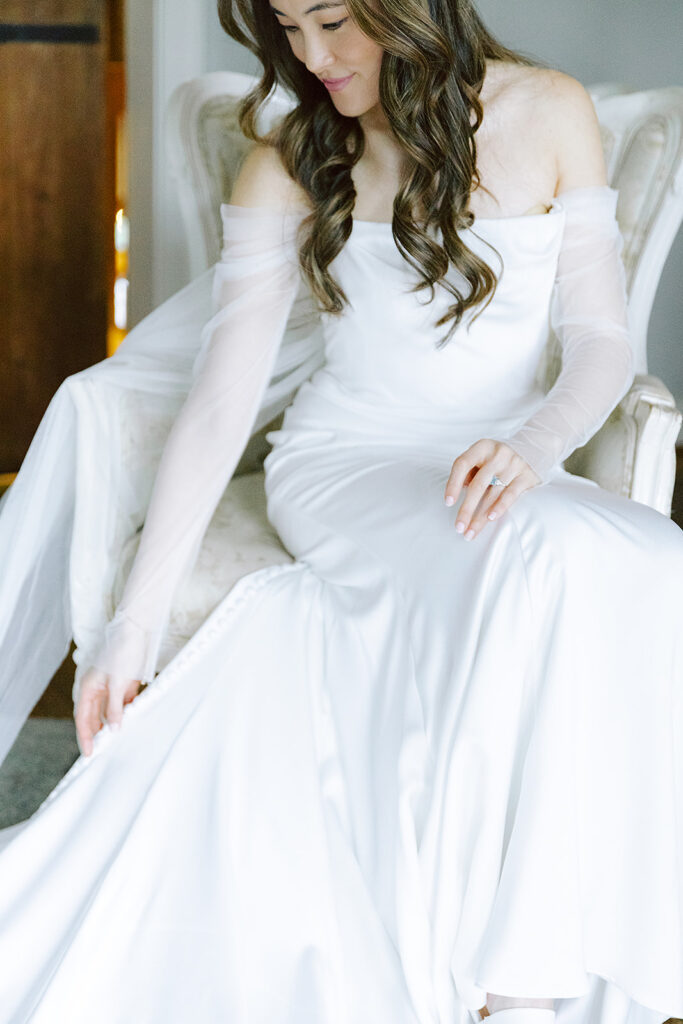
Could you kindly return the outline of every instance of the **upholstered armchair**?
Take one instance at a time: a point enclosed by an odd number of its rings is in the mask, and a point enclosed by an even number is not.
[[[675,475],[675,444],[682,418],[664,382],[647,373],[647,328],[660,274],[683,215],[683,88],[630,92],[623,86],[599,85],[591,90],[601,124],[611,186],[619,190],[618,217],[625,244],[624,253],[636,365],[634,385],[593,438],[565,462],[567,471],[593,479],[606,489],[649,505],[669,516]],[[176,179],[189,252],[191,277],[199,275],[219,259],[221,241],[220,203],[228,200],[238,169],[251,143],[240,132],[235,114],[239,101],[255,80],[241,73],[217,72],[186,82],[177,89],[168,105],[166,129],[167,153]],[[280,426],[281,414],[251,439],[208,528],[193,573],[175,597],[160,667],[184,644],[240,577],[267,565],[291,560],[266,517],[262,462],[267,451],[266,432]],[[138,545],[139,531],[126,542],[111,597],[113,613]],[[292,101],[278,89],[261,115],[266,129],[284,114]],[[561,369],[558,339],[551,338],[545,362],[547,390]],[[123,446],[135,462],[136,412],[131,409],[131,420],[124,431]]]

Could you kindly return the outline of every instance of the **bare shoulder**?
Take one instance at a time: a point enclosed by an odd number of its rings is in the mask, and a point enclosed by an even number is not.
[[[507,133],[528,141],[529,145],[548,155],[554,163],[556,176],[556,191],[577,187],[607,184],[607,177],[599,122],[593,102],[586,88],[574,77],[556,69],[499,62],[492,62],[487,68],[486,84],[490,108],[495,112],[494,125],[504,120]]]
[[[276,148],[267,144],[253,144],[242,162],[231,193],[230,202],[235,205],[247,207],[265,207],[286,213],[300,210],[305,213],[310,210],[311,206],[305,191],[288,173]]]
[[[581,82],[566,73],[552,69],[536,69],[539,87],[537,92],[536,105],[540,123],[554,149],[557,172],[557,192],[577,187],[607,185],[607,174],[599,120],[591,96]]]

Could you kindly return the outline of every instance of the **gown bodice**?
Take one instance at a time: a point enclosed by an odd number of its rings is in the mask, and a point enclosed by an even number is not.
[[[396,248],[390,223],[354,220],[351,236],[330,267],[351,302],[341,317],[322,313],[325,361],[311,381],[321,394],[345,402],[359,413],[368,406],[391,419],[429,421],[462,425],[485,420],[500,424],[521,420],[545,395],[538,373],[550,331],[550,306],[564,224],[564,208],[556,200],[551,213],[500,219],[477,219],[476,226],[466,230],[468,247],[493,266],[499,281],[494,296],[478,318],[464,317],[449,341],[439,349],[435,343],[446,334],[447,325],[434,326],[454,299],[444,287],[437,287],[433,302],[428,302],[429,290],[412,291],[419,277]],[[446,277],[466,294],[467,287],[461,276],[452,266]]]

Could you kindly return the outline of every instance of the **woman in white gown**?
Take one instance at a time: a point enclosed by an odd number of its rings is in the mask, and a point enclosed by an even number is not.
[[[30,819],[0,832],[0,1023],[188,1024],[467,1024],[489,1015],[492,1024],[656,1024],[683,1012],[682,784],[683,664],[676,609],[683,568],[683,534],[667,517],[564,471],[561,461],[599,429],[633,378],[614,191],[607,186],[595,113],[582,87],[565,75],[520,63],[488,36],[467,0],[327,4],[277,0],[278,8],[242,0],[239,20],[263,60],[302,100],[284,131],[249,153],[224,214],[225,243],[214,281],[215,312],[202,333],[187,395],[162,450],[137,555],[118,607],[74,692],[81,757]],[[173,593],[192,569],[203,534],[274,384],[281,342],[303,279],[321,302],[325,358],[295,391],[265,462],[268,517],[294,560],[254,571],[238,581],[178,655],[155,675]],[[115,356],[81,375],[92,384],[146,379],[151,390],[173,372],[169,339],[152,316],[131,333]],[[18,510],[47,443],[42,424],[0,517],[15,524],[13,552],[23,549]],[[563,370],[546,395],[537,374],[552,326],[562,346]],[[417,290],[421,266],[439,283],[432,296]],[[223,24],[244,41],[230,4],[223,3]],[[349,301],[336,308],[329,273]],[[106,474],[90,464],[104,501]]]

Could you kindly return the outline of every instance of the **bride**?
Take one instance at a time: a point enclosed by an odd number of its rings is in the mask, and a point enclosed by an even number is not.
[[[188,391],[164,445],[124,593],[75,692],[75,720],[82,756],[31,819],[0,834],[0,937],[2,1022],[186,1024],[191,1014],[203,1024],[470,1024],[658,1024],[683,1010],[683,939],[681,765],[683,659],[675,612],[683,564],[683,536],[669,518],[565,471],[561,463],[601,426],[633,382],[620,240],[595,111],[581,84],[503,48],[485,29],[470,0],[219,1],[222,25],[261,59],[265,75],[242,109],[241,127],[254,142],[222,213],[225,245],[214,275],[215,312],[201,333]],[[290,397],[264,466],[268,517],[292,560],[244,575],[166,667],[158,660],[173,596],[196,562],[199,545],[276,379],[281,346],[301,284],[318,306],[325,357]],[[267,137],[256,132],[257,111],[277,81],[299,102]],[[537,373],[552,328],[562,345],[562,371],[546,394]],[[141,358],[151,319],[135,328],[100,375]]]

